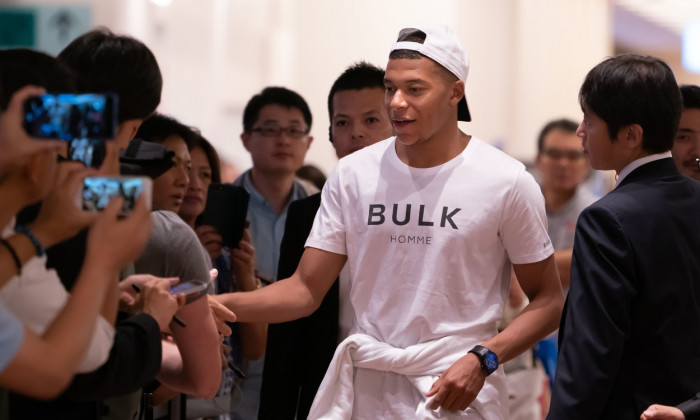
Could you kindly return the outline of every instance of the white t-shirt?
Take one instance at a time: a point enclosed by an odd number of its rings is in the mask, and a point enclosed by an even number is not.
[[[459,156],[440,166],[429,168],[412,168],[401,162],[396,154],[393,137],[343,158],[330,176],[323,191],[322,201],[306,246],[347,255],[351,286],[350,297],[358,331],[398,347],[403,347],[453,334],[468,335],[469,330],[485,324],[495,324],[502,314],[510,279],[510,261],[519,264],[541,261],[553,253],[547,230],[544,201],[539,187],[521,163],[474,137]]]
[[[322,192],[322,201],[306,246],[346,255],[350,278],[349,298],[355,315],[354,332],[363,333],[400,348],[448,336],[470,337],[475,345],[497,334],[496,323],[502,315],[509,288],[511,263],[522,264],[542,261],[554,252],[548,236],[544,202],[539,186],[521,163],[473,136],[461,155],[441,165],[430,168],[414,168],[402,163],[395,151],[395,138],[393,137],[356,152],[342,159],[329,177]]]
[[[21,276],[13,276],[7,284],[0,289],[0,301],[23,322],[26,328],[40,335],[44,333],[55,319],[68,301],[69,295],[59,278],[55,270],[46,268],[47,256],[38,257],[34,256],[22,267]],[[90,343],[77,367],[76,373],[85,373],[94,371],[106,362],[111,350],[115,333],[114,326],[101,316],[98,316]],[[14,222],[3,229],[3,238],[11,235]]]

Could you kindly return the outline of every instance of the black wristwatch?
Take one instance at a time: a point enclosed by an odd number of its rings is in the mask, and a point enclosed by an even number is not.
[[[499,364],[498,356],[493,352],[489,349],[485,347],[480,345],[476,345],[467,353],[473,353],[478,357],[480,361],[481,369],[485,371],[489,375],[495,371],[498,368]]]

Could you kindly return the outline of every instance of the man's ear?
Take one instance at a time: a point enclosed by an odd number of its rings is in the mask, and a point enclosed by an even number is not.
[[[638,148],[643,149],[643,128],[638,124],[630,124],[620,128],[618,132],[618,140],[623,142],[626,147],[630,149]]]
[[[454,82],[452,88],[450,101],[453,105],[457,106],[462,98],[465,96],[465,86],[463,81],[458,80]]]
[[[139,128],[143,122],[143,119],[132,119],[121,122],[118,127],[117,131],[117,135],[115,139],[117,145],[119,149],[126,149],[130,141],[135,137],[137,132]]]
[[[250,135],[251,134],[243,132],[245,133],[241,133],[240,137],[243,144],[247,151],[248,150],[250,153],[249,143],[250,139]]]

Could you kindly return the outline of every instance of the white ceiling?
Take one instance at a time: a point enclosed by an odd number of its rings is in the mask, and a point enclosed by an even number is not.
[[[680,51],[683,28],[686,23],[693,20],[700,20],[700,1],[696,0],[613,0],[614,29],[615,41],[621,46],[634,49],[651,50],[663,50]]]

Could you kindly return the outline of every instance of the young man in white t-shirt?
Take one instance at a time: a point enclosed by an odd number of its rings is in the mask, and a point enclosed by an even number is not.
[[[350,301],[356,314],[352,333],[339,347],[314,402],[309,418],[442,418],[449,417],[501,419],[507,417],[507,395],[501,363],[519,354],[557,327],[564,300],[546,229],[544,202],[538,186],[520,163],[481,141],[459,131],[457,120],[471,120],[463,92],[468,68],[464,51],[452,31],[445,26],[426,26],[402,29],[390,55],[385,77],[385,102],[397,136],[369,146],[341,160],[322,191],[322,202],[299,267],[293,276],[257,292],[229,296],[223,301],[244,321],[280,322],[307,315],[315,309],[347,260],[351,278]],[[531,303],[502,333],[495,329],[508,293],[511,263]]]

